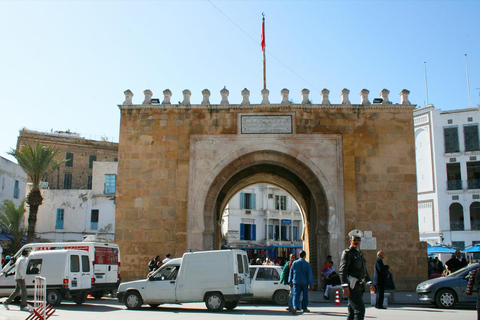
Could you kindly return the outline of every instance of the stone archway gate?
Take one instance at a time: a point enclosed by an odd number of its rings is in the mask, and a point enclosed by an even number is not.
[[[388,90],[382,90],[382,104],[370,104],[367,90],[361,91],[361,104],[350,104],[347,88],[342,91],[342,104],[330,104],[327,89],[322,90],[322,104],[311,104],[308,90],[302,90],[302,104],[291,104],[287,89],[282,90],[282,102],[274,105],[268,101],[268,90],[262,90],[262,104],[250,104],[248,90],[242,91],[242,104],[229,104],[227,89],[222,89],[222,102],[216,106],[210,103],[208,90],[203,90],[203,101],[198,106],[190,103],[190,91],[184,90],[184,101],[176,105],[170,104],[171,92],[165,89],[163,103],[155,103],[150,90],[145,90],[145,99],[142,104],[133,104],[133,93],[127,89],[125,102],[120,106],[121,116],[116,205],[116,242],[120,245],[122,256],[122,279],[142,278],[145,274],[148,261],[154,256],[170,253],[178,257],[188,250],[218,249],[221,213],[228,200],[243,187],[255,183],[270,183],[281,187],[294,196],[301,208],[307,233],[304,238],[317,282],[320,277],[320,270],[328,253],[339,263],[341,252],[348,244],[346,234],[355,227],[368,232],[364,250],[372,273],[376,249],[387,251],[387,261],[396,276],[397,287],[413,290],[426,273],[425,248],[419,241],[417,215],[413,107],[408,100],[408,90],[401,91],[401,104],[392,104],[388,98]]]

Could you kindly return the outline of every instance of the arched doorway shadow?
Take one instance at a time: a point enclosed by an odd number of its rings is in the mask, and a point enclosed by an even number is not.
[[[264,150],[249,153],[237,158],[226,165],[216,176],[209,188],[204,204],[204,248],[220,248],[220,227],[223,210],[231,197],[243,188],[256,183],[268,183],[278,186],[293,196],[299,205],[304,219],[305,232],[304,239],[304,249],[307,251],[317,285],[320,278],[321,266],[331,248],[331,242],[330,232],[335,233],[338,237],[339,229],[339,223],[333,224],[334,230],[329,230],[329,224],[332,228],[330,217],[335,206],[333,199],[328,199],[326,192],[317,174],[303,162],[285,153]]]

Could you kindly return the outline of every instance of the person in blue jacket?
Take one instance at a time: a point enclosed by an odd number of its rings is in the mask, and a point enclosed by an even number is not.
[[[293,306],[292,313],[295,314],[300,308],[300,295],[302,295],[302,302],[301,309],[305,312],[311,312],[308,308],[309,299],[308,298],[308,290],[313,288],[314,282],[312,270],[310,263],[305,260],[306,252],[302,251],[300,254],[300,258],[292,263],[289,275],[288,281],[289,285],[293,288]]]

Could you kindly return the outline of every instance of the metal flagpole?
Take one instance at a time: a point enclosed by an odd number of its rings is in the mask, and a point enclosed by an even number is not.
[[[472,107],[471,102],[471,98],[470,85],[469,80],[468,67],[467,54],[465,54],[466,70],[467,81],[468,91],[469,101],[469,105],[470,109]]]
[[[427,106],[429,105],[428,92],[428,88],[427,75],[426,64],[426,60],[424,63],[425,72],[425,76],[426,90],[426,102]]]
[[[262,13],[263,18],[262,21],[262,42],[263,60],[263,79],[264,91],[266,88],[266,63],[265,44],[265,15],[266,14]]]

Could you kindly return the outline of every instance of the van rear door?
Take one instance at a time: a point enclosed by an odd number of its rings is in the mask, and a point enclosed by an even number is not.
[[[236,274],[237,279],[235,279],[235,284],[238,285],[239,291],[239,293],[250,293],[250,284],[248,267],[247,258],[246,254],[238,252],[236,252],[236,262],[237,269],[235,274]],[[245,256],[245,261],[244,259]]]
[[[90,289],[92,284],[93,273],[91,265],[90,259],[87,253],[81,255],[81,282],[80,287],[83,289]]]
[[[77,254],[70,254],[70,258],[69,259],[70,263],[69,267],[68,282],[69,280],[68,286],[70,290],[76,290],[82,288],[82,280],[81,271],[80,256]]]

